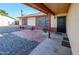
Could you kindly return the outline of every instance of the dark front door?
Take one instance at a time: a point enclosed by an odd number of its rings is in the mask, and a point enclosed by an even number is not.
[[[57,32],[67,33],[66,32],[66,16],[58,16],[57,19]]]

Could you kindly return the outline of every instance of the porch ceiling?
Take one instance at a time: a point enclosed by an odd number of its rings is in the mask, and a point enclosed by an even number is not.
[[[37,9],[43,12],[48,14],[49,13],[53,14],[54,15],[63,14],[67,14],[70,6],[72,4],[68,3],[24,3],[27,5]]]
[[[69,9],[70,5],[70,3],[42,3],[53,12],[56,14],[54,15],[60,14],[67,13]]]

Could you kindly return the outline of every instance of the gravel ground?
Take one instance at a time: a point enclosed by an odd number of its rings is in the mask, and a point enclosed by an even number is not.
[[[24,30],[19,28],[13,27],[0,27],[0,54],[3,55],[28,55],[39,43],[38,42],[25,39],[18,37],[10,33],[13,32]]]
[[[24,30],[19,28],[13,27],[0,27],[0,32],[1,34],[5,33],[9,33],[17,31]]]
[[[39,43],[35,41],[31,41],[26,39],[20,38],[12,34],[7,34],[2,37],[0,37],[0,54],[3,55],[28,55]]]

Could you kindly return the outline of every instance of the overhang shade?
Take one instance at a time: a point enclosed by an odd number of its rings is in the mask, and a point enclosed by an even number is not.
[[[55,13],[48,8],[42,3],[23,3],[26,5],[30,6],[34,8],[47,14],[50,14],[48,13],[55,15]]]
[[[47,14],[49,13],[55,15],[57,15],[62,14],[60,15],[64,14],[67,14],[70,6],[72,4],[68,3],[23,3],[26,5],[30,6],[34,8]]]
[[[54,15],[63,14],[67,14],[70,6],[70,3],[42,3],[53,12],[56,14]]]

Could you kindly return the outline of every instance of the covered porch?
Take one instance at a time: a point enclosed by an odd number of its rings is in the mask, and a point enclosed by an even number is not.
[[[46,15],[48,19],[48,25],[47,29],[46,27],[47,31],[46,33],[41,27],[35,26],[35,18],[32,17],[39,17],[37,16],[29,16],[31,17],[30,20],[31,21],[27,21],[30,23],[30,26],[17,26],[17,28],[13,28],[11,31],[11,27],[9,30],[9,28],[5,28],[4,32],[1,28],[1,37],[0,39],[4,39],[0,41],[3,42],[1,48],[2,53],[0,54],[4,53],[2,54],[21,54],[36,55],[71,55],[72,53],[70,44],[66,31],[64,32],[62,31],[58,31],[58,29],[57,25],[58,27],[57,23],[58,25],[57,20],[58,22],[57,17],[66,16],[67,16],[67,14],[71,4],[64,4],[66,3],[60,4],[55,4],[51,3],[53,4],[38,3],[24,3],[22,4],[30,6],[32,7],[40,11],[41,11],[46,14]],[[20,17],[28,18],[29,18],[30,17],[23,16]],[[2,48],[6,47],[7,46],[5,45],[9,46],[5,49]],[[6,41],[5,38],[8,38]],[[9,44],[8,45],[7,42],[8,41]],[[61,5],[60,6],[60,7],[57,6]],[[6,44],[4,44],[3,44],[5,42]],[[53,5],[53,9],[52,7]],[[64,29],[66,30],[66,28]],[[4,52],[5,51],[7,52]]]
[[[41,40],[40,42],[43,42],[42,37],[44,38],[45,41],[47,38],[51,40],[52,39],[53,41],[54,39],[58,39],[56,41],[60,41],[61,43],[60,43],[60,46],[68,48],[69,50],[66,51],[69,51],[70,50],[70,54],[72,54],[72,52],[71,52],[70,43],[66,33],[66,28],[65,28],[65,32],[62,31],[58,31],[58,27],[57,27],[58,25],[57,25],[58,23],[57,23],[57,17],[64,17],[65,16],[66,18],[68,11],[71,4],[65,4],[63,3],[63,4],[43,4],[41,3],[40,5],[39,3],[25,3],[25,5],[27,5],[32,7],[43,12],[47,15],[48,18],[48,27],[47,28],[48,31],[47,31],[47,33],[45,33],[43,32],[43,29],[41,29],[40,30],[38,29],[36,30],[35,28],[40,28],[33,25],[31,28],[32,28],[32,30],[33,32],[32,32],[31,35],[28,36],[29,37],[29,36],[35,39],[35,36],[37,36],[39,39],[36,39],[38,41],[38,40]],[[32,33],[34,33],[34,32],[42,33],[39,35],[36,33],[36,34],[32,34]],[[54,7],[54,9],[50,9],[51,7],[49,7],[49,6],[53,6]],[[20,16],[25,18],[28,18],[28,16]],[[30,17],[38,17],[38,16],[30,16]],[[58,8],[58,5],[60,5],[60,8]],[[53,27],[53,31],[51,31],[52,30],[51,28]],[[61,11],[61,8],[62,8],[62,11]],[[36,54],[39,54],[40,52]],[[64,51],[63,53],[66,52]],[[64,21],[65,19],[63,19]],[[29,34],[30,32],[28,32]],[[42,35],[41,37],[40,35]],[[59,36],[57,36],[58,34]],[[60,39],[60,37],[62,38]],[[28,35],[28,34],[25,34]],[[35,36],[32,35],[35,35]],[[48,5],[50,5],[48,6]],[[51,26],[53,26],[51,27]],[[24,33],[22,32],[22,33]],[[17,35],[19,35],[17,34]],[[23,35],[23,36],[25,36]],[[35,53],[33,52],[33,53]],[[48,7],[47,6],[48,6]],[[27,27],[26,27],[27,28]],[[63,29],[64,30],[64,29]],[[27,32],[27,31],[26,31]],[[37,36],[38,35],[38,36]],[[43,36],[44,35],[44,36]],[[56,35],[56,36],[55,35]],[[27,37],[27,36],[26,36]],[[38,37],[39,36],[39,37]],[[41,39],[40,39],[41,38]],[[58,42],[59,43],[59,42]]]

